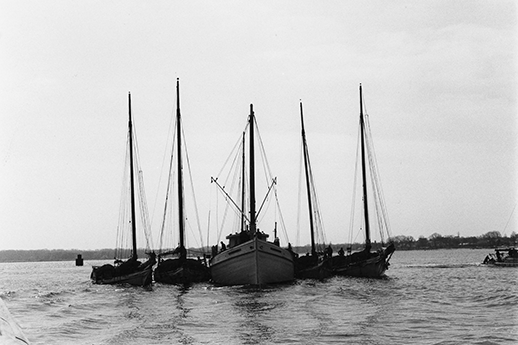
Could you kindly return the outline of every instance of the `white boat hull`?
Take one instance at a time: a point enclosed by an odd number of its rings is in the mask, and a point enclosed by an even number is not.
[[[210,269],[213,282],[217,284],[226,285],[260,285],[287,282],[294,280],[294,264],[291,252],[272,243],[256,238],[248,241],[219,253],[212,259]]]

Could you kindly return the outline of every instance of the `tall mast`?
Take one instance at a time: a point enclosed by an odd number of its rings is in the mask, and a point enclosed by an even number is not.
[[[177,129],[177,157],[178,179],[178,194],[179,216],[179,225],[180,245],[179,243],[180,251],[180,258],[183,259],[186,257],[185,247],[184,232],[184,217],[183,194],[183,181],[182,160],[181,137],[181,121],[180,102],[179,79],[177,77],[177,84],[176,88],[177,94],[177,109],[176,113]]]
[[[135,202],[134,179],[134,173],[133,150],[133,131],[132,127],[131,104],[131,95],[132,94],[128,93],[129,117],[128,125],[129,131],[130,170],[130,180],[131,214],[132,238],[132,259],[137,259],[137,254],[136,231],[136,221]]]
[[[255,202],[255,184],[254,147],[254,119],[253,104],[250,104],[250,118],[249,122],[250,132],[250,142],[249,146],[250,146],[249,162],[250,176],[250,231],[253,236],[256,232],[256,225]]]
[[[364,210],[366,239],[365,248],[366,250],[370,250],[371,246],[370,233],[369,219],[368,210],[367,187],[366,171],[365,137],[365,126],[363,110],[362,87],[360,83],[359,89],[360,97],[360,119],[361,141],[361,147],[362,169],[363,193]]]
[[[245,231],[245,177],[245,132],[243,132],[242,143],[243,148],[242,153],[242,167],[241,186],[241,231]]]
[[[300,102],[300,108],[302,133],[303,149],[305,169],[306,181],[307,196],[308,200],[309,218],[310,222],[311,246],[311,252],[312,256],[316,256],[316,252],[314,236],[313,212],[310,186],[309,155],[306,139],[304,126],[302,102]]]

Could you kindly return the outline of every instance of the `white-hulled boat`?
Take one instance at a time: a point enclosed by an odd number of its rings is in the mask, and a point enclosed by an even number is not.
[[[292,281],[294,278],[294,266],[292,253],[288,250],[280,247],[274,243],[267,241],[265,234],[257,233],[254,238],[234,246],[231,246],[214,257],[211,262],[211,273],[212,279],[215,283],[225,285],[260,285]],[[230,235],[230,242],[232,242],[234,236],[240,236],[240,235]]]
[[[257,227],[257,220],[255,192],[254,147],[254,135],[255,119],[252,105],[250,105],[249,127],[249,217],[245,216],[244,177],[245,166],[244,153],[244,135],[243,140],[242,200],[240,208],[234,203],[241,216],[241,232],[227,235],[228,245],[222,244],[221,249],[218,254],[218,247],[214,246],[210,266],[212,281],[217,284],[226,285],[261,285],[294,281],[294,266],[293,251],[280,247],[276,234],[273,242],[268,241],[268,235],[260,231]],[[275,179],[269,189],[275,184]],[[217,178],[212,181],[217,183]]]

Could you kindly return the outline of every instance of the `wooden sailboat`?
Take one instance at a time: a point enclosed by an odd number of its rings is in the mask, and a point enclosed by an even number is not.
[[[365,233],[365,245],[362,251],[351,253],[349,249],[346,256],[342,250],[339,255],[332,258],[333,271],[335,275],[339,275],[376,278],[381,277],[388,268],[390,259],[396,248],[392,242],[385,248],[382,247],[375,251],[371,251],[372,248],[370,230],[367,185],[366,153],[367,147],[367,136],[363,108],[362,87],[360,83],[359,91],[360,95],[360,138],[361,160],[362,183],[363,210]]]
[[[304,278],[321,279],[331,276],[332,270],[330,259],[324,254],[324,250],[317,252],[315,236],[317,219],[314,209],[318,205],[314,205],[313,201],[316,201],[316,196],[308,149],[304,125],[302,101],[300,103],[301,129],[304,163],[308,204],[311,246],[311,251],[308,255],[300,256],[296,259],[295,265],[297,278]]]
[[[229,241],[227,245],[222,246],[221,251],[213,255],[210,262],[211,277],[214,283],[222,285],[260,285],[287,282],[294,280],[294,261],[292,251],[280,247],[277,237],[273,242],[266,240],[269,236],[257,228],[257,220],[255,192],[254,134],[255,120],[253,105],[250,105],[249,130],[249,217],[245,217],[243,203],[240,210],[242,220],[240,233],[231,234],[226,237]],[[248,223],[245,228],[245,218]]]
[[[175,250],[163,252],[158,255],[159,259],[158,264],[154,272],[154,278],[156,282],[171,284],[187,284],[209,280],[209,270],[203,261],[196,259],[187,257],[187,251],[185,245],[185,229],[184,206],[183,183],[182,148],[182,138],[179,85],[179,81],[177,78],[177,104],[176,119],[177,171],[177,182],[178,186],[177,195],[178,200],[179,234],[179,245]],[[165,220],[167,209],[167,196],[166,198],[166,205],[164,215]],[[170,183],[168,183],[167,193],[169,194]],[[173,154],[171,154],[171,167],[173,162]],[[172,258],[166,258],[169,256],[177,256]],[[169,173],[169,179],[173,178]]]
[[[92,282],[98,284],[121,284],[125,283],[138,286],[144,286],[152,284],[152,267],[156,262],[155,253],[149,253],[149,258],[145,263],[138,262],[137,249],[135,197],[134,154],[134,137],[131,112],[131,95],[128,93],[129,114],[128,129],[129,161],[130,189],[131,227],[132,249],[130,258],[125,261],[118,259],[115,261],[115,265],[107,264],[100,266],[94,266],[91,275]]]

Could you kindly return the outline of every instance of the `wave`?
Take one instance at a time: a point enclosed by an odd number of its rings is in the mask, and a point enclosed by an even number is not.
[[[481,266],[481,264],[479,263],[461,263],[457,264],[412,264],[402,265],[396,268],[433,268],[431,269],[438,268],[442,268],[440,269],[449,268],[453,269],[464,268],[468,268],[472,267]]]

